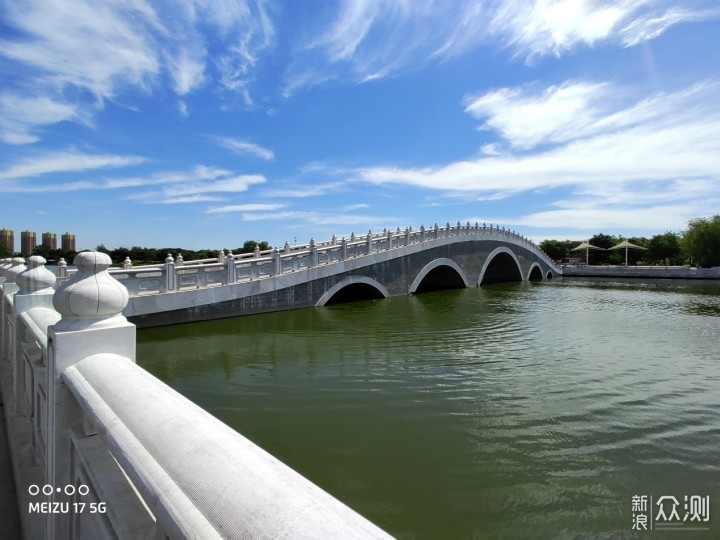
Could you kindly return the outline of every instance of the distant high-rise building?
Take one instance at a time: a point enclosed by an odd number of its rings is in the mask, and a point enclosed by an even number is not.
[[[65,233],[61,237],[62,250],[66,252],[72,251],[76,251],[76,243],[75,234]]]
[[[25,257],[31,256],[37,244],[36,233],[31,231],[21,231],[21,255]]]
[[[57,250],[57,238],[55,233],[47,232],[42,234],[42,245],[52,250]]]
[[[0,232],[0,242],[3,242],[10,251],[14,253],[15,252],[15,248],[14,231],[6,229],[2,229]]]

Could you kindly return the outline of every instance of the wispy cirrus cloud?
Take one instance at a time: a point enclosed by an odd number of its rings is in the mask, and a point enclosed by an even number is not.
[[[720,98],[720,82],[711,81],[670,93],[661,93],[630,101],[623,89],[607,84],[575,81],[547,88],[525,87],[498,89],[466,100],[466,111],[482,122],[481,128],[492,132],[507,150],[475,159],[455,162],[436,167],[408,168],[381,166],[358,169],[350,178],[378,185],[394,184],[418,187],[444,193],[466,194],[472,199],[500,193],[507,196],[562,187],[572,189],[573,196],[565,205],[513,223],[545,225],[585,213],[581,222],[607,222],[623,214],[614,211],[620,207],[629,217],[635,209],[642,215],[655,213],[654,224],[668,217],[673,224],[710,211],[720,203],[720,115],[715,104]],[[633,215],[622,222],[633,226],[641,221]],[[607,210],[609,216],[600,220],[600,214]]]
[[[276,211],[286,206],[282,204],[264,204],[250,203],[248,204],[228,205],[217,207],[211,207],[206,210],[206,213],[221,213],[244,212],[261,212]]]
[[[74,151],[58,151],[23,159],[14,164],[0,171],[0,180],[22,180],[60,173],[81,172],[92,170],[96,170],[127,167],[143,163],[146,159],[138,156],[127,156],[107,154],[85,154]]]
[[[709,0],[700,0],[691,7],[679,7],[671,0],[661,0],[651,3],[644,0],[507,0],[503,2],[453,2],[428,0],[411,4],[376,0],[347,0],[339,4],[333,19],[318,24],[319,31],[300,46],[297,56],[313,60],[293,64],[287,72],[285,94],[289,95],[302,88],[311,87],[333,78],[348,78],[360,82],[386,77],[428,62],[441,61],[464,54],[480,47],[507,48],[515,56],[528,60],[549,55],[560,56],[578,47],[591,47],[603,41],[629,47],[656,38],[675,25],[719,18],[720,10]]]
[[[35,134],[36,128],[46,125],[69,121],[83,120],[84,116],[77,106],[61,102],[42,95],[33,97],[3,92],[0,96],[0,124],[0,141],[9,144],[17,145],[34,143],[38,141],[40,137]]]
[[[36,110],[26,108],[12,115],[0,112],[0,128],[4,142],[18,144],[38,141],[38,134],[30,134],[31,128],[89,116],[108,100],[113,100],[131,88],[148,93],[165,86],[181,97],[211,83],[230,91],[244,91],[252,77],[251,69],[257,61],[257,53],[271,45],[274,35],[274,26],[267,14],[262,0],[204,2],[200,0],[182,0],[174,4],[171,18],[157,4],[143,0],[128,2],[98,2],[91,0],[76,0],[72,2],[7,2],[0,7],[0,15],[5,26],[23,35],[23,39],[0,38],[0,55],[13,75],[12,89],[4,95],[21,95],[31,89],[38,99],[45,99],[45,115],[38,117]],[[69,101],[67,93],[91,98]],[[180,112],[186,115],[187,107],[181,101]]]
[[[271,161],[275,159],[274,152],[271,150],[246,140],[229,137],[215,137],[218,143],[223,147],[230,150],[235,153],[241,155],[249,155],[267,161]]]

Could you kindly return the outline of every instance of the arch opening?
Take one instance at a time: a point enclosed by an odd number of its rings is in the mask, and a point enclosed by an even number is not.
[[[498,248],[495,252],[491,253],[486,262],[479,282],[480,285],[485,285],[508,282],[523,281],[523,277],[517,259],[508,248]]]
[[[553,271],[548,271],[546,275],[546,279],[552,279],[554,276],[552,272]]]
[[[534,263],[530,271],[528,278],[529,281],[542,281],[543,277],[542,271],[540,267],[537,263]]]
[[[389,294],[385,287],[374,279],[363,276],[351,276],[338,283],[337,283],[322,295],[315,305],[320,306],[361,301],[387,298]]]
[[[461,275],[452,267],[446,265],[442,265],[434,268],[425,275],[415,289],[414,293],[419,294],[444,290],[466,288],[467,284]]]
[[[385,297],[377,288],[366,283],[352,283],[340,289],[331,296],[323,305],[332,305],[369,300],[384,299]]]

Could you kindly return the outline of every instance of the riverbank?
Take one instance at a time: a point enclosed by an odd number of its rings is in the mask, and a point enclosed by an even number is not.
[[[674,279],[720,279],[720,267],[708,268],[694,268],[683,266],[615,266],[605,265],[601,266],[563,266],[563,277],[614,277],[637,278]]]

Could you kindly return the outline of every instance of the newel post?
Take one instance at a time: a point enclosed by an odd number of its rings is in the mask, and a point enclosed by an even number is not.
[[[316,243],[312,237],[309,244],[310,256],[310,267],[314,267],[318,266],[318,253]]]
[[[171,254],[168,254],[165,260],[164,269],[164,277],[165,275],[164,287],[165,291],[171,291],[175,290],[176,277],[175,270],[175,263],[173,258]]]
[[[372,253],[373,249],[373,239],[371,230],[368,230],[367,237],[366,236],[367,250],[367,254],[369,255]]]
[[[225,269],[224,278],[224,284],[230,284],[235,283],[236,279],[235,266],[235,262],[234,255],[230,249],[227,256],[225,259],[224,265]]]
[[[56,276],[45,267],[46,261],[42,256],[31,256],[27,261],[27,269],[17,275],[15,282],[19,289],[14,296],[14,343],[13,368],[15,387],[15,402],[16,414],[25,415],[25,372],[23,348],[26,330],[25,325],[20,324],[19,320],[23,313],[33,308],[40,307],[49,309],[53,308],[52,300],[54,292],[53,287],[56,281]]]
[[[347,242],[344,236],[341,240],[341,249],[340,260],[343,261],[347,259],[348,251]]]
[[[272,271],[273,271],[272,275],[274,276],[282,274],[282,266],[281,257],[279,251],[275,248],[274,248],[271,255],[273,262]]]
[[[108,273],[111,262],[109,255],[99,252],[82,252],[75,257],[73,263],[78,269],[77,273],[58,287],[52,299],[53,306],[62,318],[48,329],[47,400],[48,409],[46,418],[47,448],[45,459],[45,483],[54,486],[65,486],[73,483],[73,464],[78,456],[72,457],[71,433],[83,434],[82,422],[83,414],[73,396],[62,380],[62,375],[80,361],[98,354],[113,354],[135,363],[136,337],[135,326],[127,321],[122,312],[128,302],[128,290]],[[50,539],[67,537],[69,529],[69,514],[47,514],[45,537]],[[49,498],[51,503],[67,501],[67,495],[53,491]],[[117,384],[122,385],[124,381],[118,380]]]

